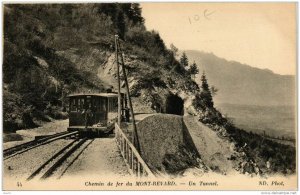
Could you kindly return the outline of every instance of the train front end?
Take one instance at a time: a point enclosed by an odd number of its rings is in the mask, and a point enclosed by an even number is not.
[[[69,95],[69,124],[68,131],[78,131],[80,136],[88,136],[97,137],[106,136],[113,133],[114,125],[117,119],[118,95],[114,93],[101,93],[99,94],[77,94]]]

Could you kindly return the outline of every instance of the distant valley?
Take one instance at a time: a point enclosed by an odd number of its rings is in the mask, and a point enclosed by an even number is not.
[[[230,118],[236,126],[250,132],[261,134],[265,133],[273,137],[295,138],[296,123],[295,92],[295,76],[291,75],[282,75],[276,74],[269,70],[258,69],[238,62],[225,60],[210,53],[188,50],[186,53],[191,64],[194,60],[199,68],[199,74],[196,78],[197,83],[200,83],[200,76],[204,70],[210,86],[214,86],[218,89],[217,93],[213,98],[217,108],[223,114]]]
[[[296,128],[295,108],[292,106],[259,106],[247,105],[225,104],[217,104],[216,108],[221,111],[221,113],[225,115],[232,120],[232,121],[236,126],[249,132],[261,134],[265,133],[266,134],[273,137],[278,137],[282,138],[283,135],[286,138],[295,138],[296,134],[295,132]]]

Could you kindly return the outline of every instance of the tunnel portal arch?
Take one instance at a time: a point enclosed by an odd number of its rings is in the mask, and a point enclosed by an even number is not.
[[[166,110],[165,110],[167,114],[184,115],[184,101],[178,96],[173,94],[169,94],[166,99]]]

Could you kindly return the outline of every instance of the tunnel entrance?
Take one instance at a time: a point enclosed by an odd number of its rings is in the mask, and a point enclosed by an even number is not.
[[[168,114],[183,115],[184,113],[184,102],[180,97],[176,95],[171,94],[167,97],[166,102],[166,113]]]

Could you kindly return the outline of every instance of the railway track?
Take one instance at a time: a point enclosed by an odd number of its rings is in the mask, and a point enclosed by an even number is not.
[[[75,136],[79,135],[78,134],[77,130],[76,132],[65,132],[59,133],[38,139],[21,144],[7,149],[3,150],[3,159],[5,160],[10,158],[16,155],[23,153],[36,147],[50,143],[59,139]]]
[[[58,179],[61,178],[66,171],[75,161],[88,146],[92,143],[94,139],[90,140],[87,138],[77,138],[77,139],[73,141],[64,147],[50,158],[31,174],[27,179],[27,181],[31,180],[35,178],[38,178],[42,180],[46,179],[50,177],[56,172],[58,172],[59,173],[56,173]],[[62,170],[58,171],[58,169]]]

